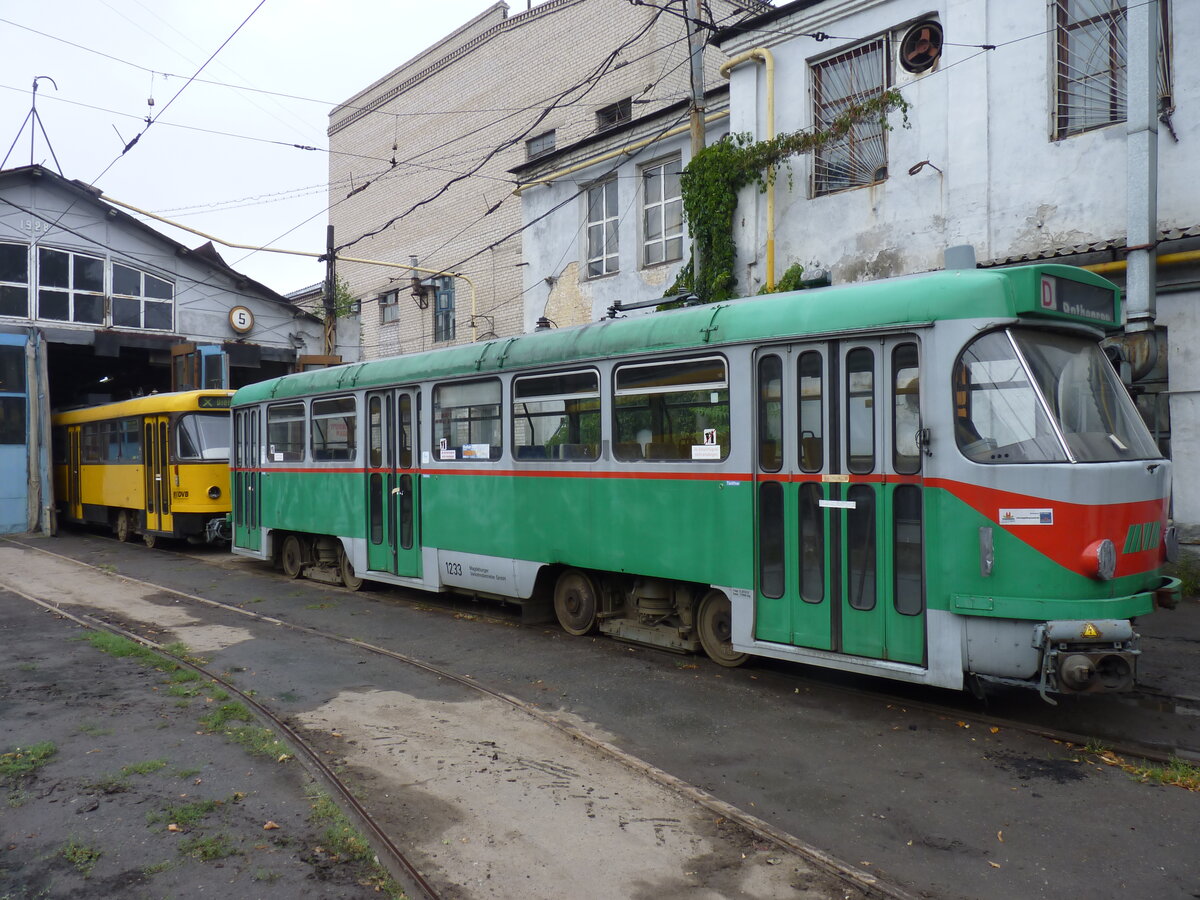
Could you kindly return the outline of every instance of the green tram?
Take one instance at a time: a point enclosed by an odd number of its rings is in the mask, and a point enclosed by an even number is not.
[[[570,634],[603,633],[684,653],[702,650],[723,666],[761,655],[959,690],[974,679],[1026,685],[1043,692],[1126,691],[1134,685],[1139,647],[1133,619],[1174,601],[1179,585],[1160,571],[1176,543],[1167,521],[1171,471],[1097,342],[1120,322],[1120,296],[1112,283],[1072,266],[1041,265],[997,270],[959,270],[673,310],[298,374],[246,386],[234,395],[233,551],[280,565],[284,572],[360,586],[363,579],[520,602],[554,615]]]

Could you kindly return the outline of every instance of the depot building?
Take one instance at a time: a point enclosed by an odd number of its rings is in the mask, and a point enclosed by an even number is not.
[[[339,353],[326,353],[324,320],[228,266],[210,242],[192,249],[164,235],[102,198],[100,190],[35,165],[0,171],[0,473],[0,533],[50,532],[54,527],[50,413],[158,392],[199,388],[232,388],[310,367],[341,362]]]

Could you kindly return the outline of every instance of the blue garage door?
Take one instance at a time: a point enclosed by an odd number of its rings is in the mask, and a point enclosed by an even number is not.
[[[25,336],[0,334],[0,471],[5,475],[0,480],[0,533],[20,533],[28,530],[27,497],[28,493],[27,406]]]

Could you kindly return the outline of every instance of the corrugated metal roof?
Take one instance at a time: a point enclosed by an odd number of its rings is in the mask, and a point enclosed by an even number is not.
[[[1009,265],[1099,253],[1123,253],[1127,244],[1124,237],[1119,237],[1079,244],[1042,249],[1026,253],[981,261],[978,265],[983,268]],[[1161,230],[1158,239],[1160,244],[1190,238],[1200,237],[1200,224],[1184,228],[1173,228]]]

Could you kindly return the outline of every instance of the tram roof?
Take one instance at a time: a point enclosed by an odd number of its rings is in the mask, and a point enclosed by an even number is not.
[[[219,411],[228,408],[228,401],[234,394],[232,390],[205,389],[201,390],[158,393],[116,402],[56,412],[53,416],[53,425],[64,425],[112,419],[127,416],[194,411]],[[214,405],[206,405],[201,402],[202,398],[218,398]]]
[[[288,375],[242,387],[232,399],[235,406],[270,400],[451,377],[489,374],[534,366],[570,365],[630,354],[709,349],[749,341],[775,341],[875,328],[889,328],[952,319],[975,318],[1012,318],[1022,313],[1047,314],[1035,306],[1040,278],[1044,274],[1116,291],[1114,284],[1086,270],[1057,263],[1001,269],[949,270],[835,287],[759,296],[599,322]],[[1066,320],[1083,321],[1076,317],[1058,315]]]

